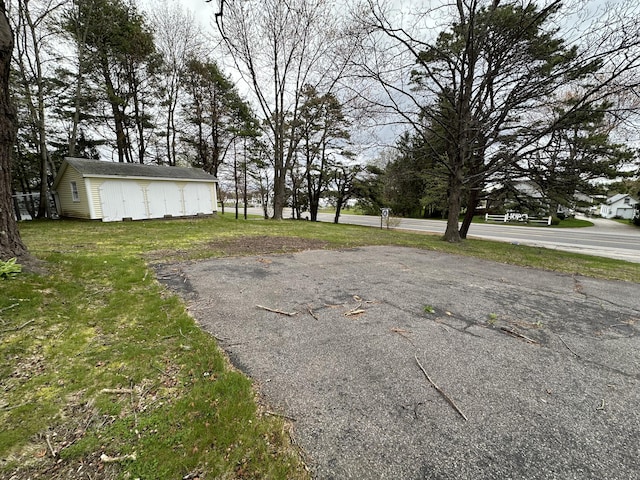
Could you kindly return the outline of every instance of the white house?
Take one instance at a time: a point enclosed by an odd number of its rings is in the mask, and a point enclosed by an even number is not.
[[[112,162],[75,158],[65,158],[55,180],[53,188],[59,215],[65,217],[101,220],[105,222],[113,221],[192,216],[202,214],[212,214],[217,211],[216,178],[200,169]]]
[[[632,219],[634,215],[634,206],[639,202],[634,199],[628,194],[617,194],[607,199],[600,207],[600,215],[604,218],[614,218],[614,217],[626,219]]]

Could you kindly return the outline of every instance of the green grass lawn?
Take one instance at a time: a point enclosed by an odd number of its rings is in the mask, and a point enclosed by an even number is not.
[[[452,268],[456,268],[459,256],[473,256],[507,263],[640,283],[640,264],[496,242],[468,240],[457,246],[441,241],[437,236],[345,225],[293,221],[235,220],[231,214],[216,218],[108,223],[73,221],[39,221],[22,223],[19,230],[31,253],[44,262],[42,273],[22,273],[15,278],[0,280],[0,376],[2,387],[0,401],[0,477],[64,479],[89,478],[114,479],[249,478],[300,479],[309,477],[301,453],[291,442],[285,420],[261,405],[251,381],[231,366],[211,336],[201,331],[188,314],[184,303],[154,279],[153,263],[217,257],[227,255],[288,252],[300,248],[340,248],[379,244],[400,245],[451,253]]]

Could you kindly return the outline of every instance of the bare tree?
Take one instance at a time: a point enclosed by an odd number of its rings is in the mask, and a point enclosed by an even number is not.
[[[135,4],[124,0],[85,0],[72,5],[73,28],[69,28],[69,33],[75,37],[74,42],[78,43],[83,42],[82,48],[87,60],[86,78],[95,83],[102,91],[111,113],[111,119],[119,162],[144,162],[148,139],[154,126],[151,122],[150,108],[153,97],[150,84],[151,72],[157,59],[152,33],[144,16],[140,14]]]
[[[269,139],[273,152],[274,219],[281,219],[286,200],[285,190],[287,174],[290,170],[300,138],[295,126],[300,104],[303,85],[310,85],[324,92],[333,92],[347,65],[346,56],[338,57],[337,52],[345,50],[340,43],[345,41],[331,3],[321,0],[292,0],[285,3],[279,0],[221,2],[216,21],[219,31],[243,78],[252,90],[262,115],[265,126],[265,137]]]
[[[169,165],[176,165],[177,151],[178,130],[176,119],[180,96],[183,89],[184,77],[189,59],[200,57],[202,48],[202,34],[192,12],[174,4],[170,4],[164,0],[155,5],[151,13],[151,19],[155,33],[154,37],[156,48],[162,59],[162,65],[160,71],[160,93],[162,101],[160,106],[165,116],[165,127],[164,134],[166,150],[166,158]]]
[[[0,259],[7,260],[14,257],[22,257],[27,254],[27,250],[20,236],[14,214],[11,193],[11,155],[16,136],[16,113],[9,92],[9,86],[10,68],[14,44],[13,33],[8,19],[4,0],[0,0],[0,148]]]
[[[50,215],[49,194],[49,177],[55,176],[55,168],[50,158],[47,138],[46,97],[48,93],[45,65],[47,59],[45,51],[47,40],[53,33],[47,24],[59,9],[63,6],[65,2],[49,0],[35,4],[28,0],[17,0],[17,14],[15,18],[15,29],[17,41],[15,52],[15,62],[18,67],[20,89],[30,117],[28,124],[33,130],[37,154],[40,163],[39,168],[40,199],[37,215],[38,219]]]
[[[635,78],[623,88],[636,87],[640,57],[637,13],[630,10],[639,7],[628,4],[624,12],[612,9],[589,28],[563,30],[558,27],[568,14],[560,0],[535,2],[526,0],[458,0],[433,7],[415,8],[412,12],[394,11],[378,0],[368,0],[360,5],[357,15],[363,31],[368,33],[368,42],[363,44],[361,66],[365,74],[379,83],[385,95],[372,101],[379,107],[392,112],[427,143],[435,139],[444,144],[439,159],[448,172],[448,220],[444,239],[455,243],[465,236],[471,217],[466,218],[461,232],[458,219],[464,202],[472,214],[486,181],[537,150],[543,149],[554,131],[569,127],[577,112],[599,105],[613,92],[616,80],[635,72]],[[544,117],[545,109],[558,104],[567,87],[579,92],[562,116]],[[403,62],[393,61],[392,54]]]

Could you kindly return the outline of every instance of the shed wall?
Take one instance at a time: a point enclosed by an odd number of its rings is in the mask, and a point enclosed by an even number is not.
[[[72,168],[67,168],[60,182],[59,182],[57,191],[60,204],[60,215],[67,217],[91,219],[89,204],[90,199],[83,176]],[[71,182],[76,182],[79,199],[75,202],[72,195]]]
[[[119,221],[124,218],[141,219],[162,218],[166,216],[178,217],[214,213],[217,209],[217,201],[215,184],[211,183],[152,179],[148,180],[136,179],[91,179],[92,192],[95,192],[94,208],[95,218],[100,218],[104,221]]]

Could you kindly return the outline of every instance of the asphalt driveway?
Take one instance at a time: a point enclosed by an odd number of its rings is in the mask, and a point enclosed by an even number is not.
[[[292,419],[294,437],[304,451],[316,479],[636,479],[640,468],[640,284],[596,280],[401,247],[369,247],[338,251],[312,250],[294,254],[228,258],[162,267],[158,278],[181,292],[198,324],[217,338],[236,366],[253,378],[270,409]]]

